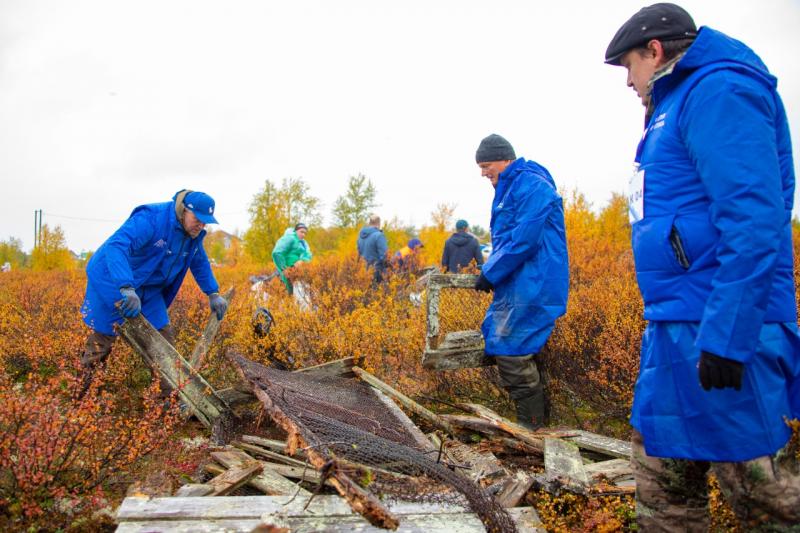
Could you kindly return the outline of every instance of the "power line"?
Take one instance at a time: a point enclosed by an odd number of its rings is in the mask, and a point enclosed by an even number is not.
[[[51,217],[62,218],[66,219],[83,221],[98,222],[109,222],[118,223],[123,222],[123,220],[117,219],[106,219],[90,218],[62,215],[45,212],[45,214]]]

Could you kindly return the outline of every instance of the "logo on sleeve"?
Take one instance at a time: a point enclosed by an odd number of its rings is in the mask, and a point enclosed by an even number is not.
[[[154,246],[158,248],[163,248],[167,245],[167,241],[164,240],[164,239],[160,239],[154,243]]]

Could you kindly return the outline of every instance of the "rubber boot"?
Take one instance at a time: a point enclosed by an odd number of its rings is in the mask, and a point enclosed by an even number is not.
[[[532,395],[516,400],[515,399],[517,424],[529,430],[534,431],[544,426],[545,416],[544,394],[542,390],[535,390]]]

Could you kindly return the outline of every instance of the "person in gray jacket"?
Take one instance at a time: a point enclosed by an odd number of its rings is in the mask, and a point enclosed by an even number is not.
[[[359,256],[364,259],[368,267],[374,269],[374,282],[381,282],[386,265],[386,256],[388,249],[387,239],[380,228],[381,220],[378,215],[371,215],[368,222],[368,225],[361,229],[359,235],[357,242],[357,248]]]
[[[452,273],[457,273],[463,268],[467,267],[474,258],[476,264],[479,268],[483,263],[483,257],[480,249],[480,245],[476,237],[468,232],[468,224],[466,220],[461,219],[456,222],[456,232],[446,241],[441,262],[446,271]]]

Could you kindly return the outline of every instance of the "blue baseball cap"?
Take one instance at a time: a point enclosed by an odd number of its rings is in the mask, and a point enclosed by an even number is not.
[[[189,192],[184,198],[183,203],[186,208],[193,212],[196,218],[205,224],[219,224],[214,216],[215,202],[208,194],[201,192]]]
[[[412,249],[416,248],[417,247],[424,247],[424,246],[421,240],[417,238],[413,238],[408,241],[408,247]]]

